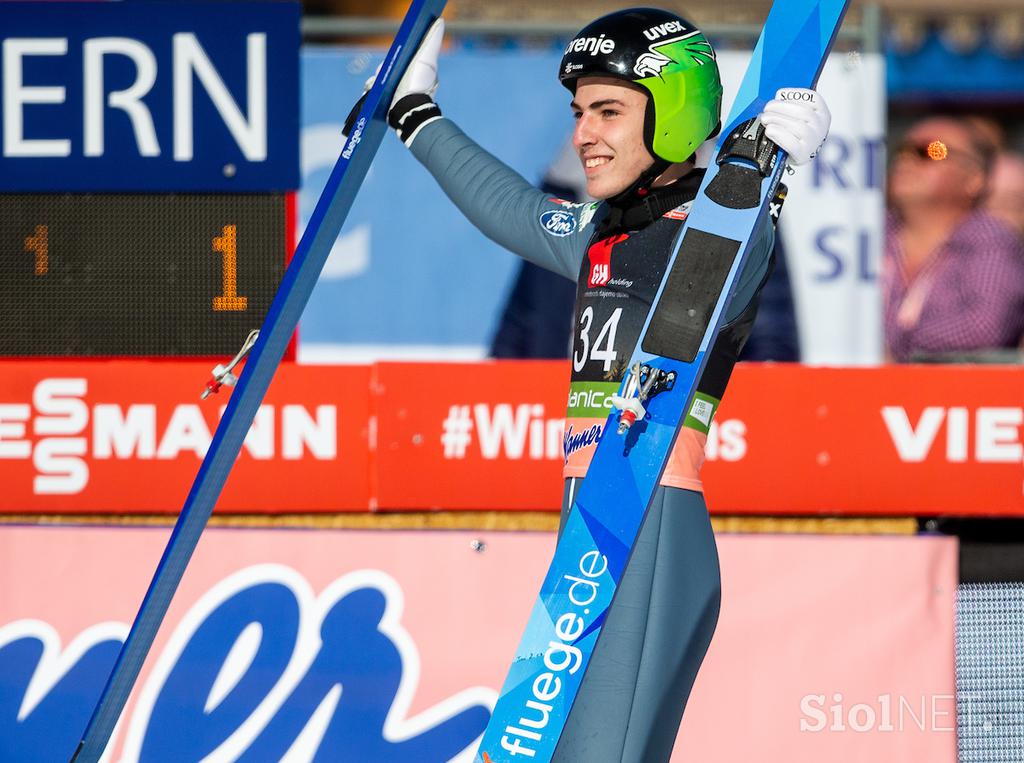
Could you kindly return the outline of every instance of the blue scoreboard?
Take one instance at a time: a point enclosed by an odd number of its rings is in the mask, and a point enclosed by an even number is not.
[[[0,356],[201,356],[233,354],[249,330],[260,325],[283,273],[290,239],[290,211],[299,176],[298,150],[300,6],[295,2],[30,2],[0,3],[0,300]]]

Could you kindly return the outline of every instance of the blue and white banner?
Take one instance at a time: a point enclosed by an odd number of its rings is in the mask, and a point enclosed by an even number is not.
[[[0,192],[109,191],[285,191],[298,186],[298,73],[300,5],[295,2],[182,2],[0,3]]]

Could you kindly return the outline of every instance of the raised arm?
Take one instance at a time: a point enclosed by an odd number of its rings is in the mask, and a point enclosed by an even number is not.
[[[399,138],[434,177],[451,200],[476,227],[490,239],[539,266],[575,281],[598,204],[572,205],[552,199],[480,147],[449,120],[445,119],[433,98],[438,86],[438,59],[444,28],[444,21],[440,18],[429,30],[398,87],[387,118]]]
[[[451,200],[478,229],[495,242],[536,264],[571,279],[576,279],[598,204],[570,204],[556,200],[533,186],[518,174],[480,147],[448,119],[440,119],[423,128],[411,146],[412,153],[434,177]]]

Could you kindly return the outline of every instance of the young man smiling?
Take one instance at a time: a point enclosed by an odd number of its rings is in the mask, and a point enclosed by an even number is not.
[[[400,137],[472,223],[493,240],[525,258],[577,282],[573,370],[566,424],[563,519],[583,478],[610,409],[609,397],[616,392],[703,174],[694,164],[694,151],[719,131],[722,90],[713,48],[695,26],[670,12],[644,7],[616,12],[590,23],[567,45],[558,76],[572,95],[571,107],[576,120],[573,141],[586,173],[588,193],[600,202],[574,205],[546,196],[474,143],[442,115],[434,100],[443,21],[432,27],[400,85],[388,117]],[[755,317],[758,294],[771,265],[773,225],[767,220],[760,231],[698,389],[702,414],[687,416],[554,756],[561,763],[657,763],[668,760],[688,695],[717,623],[720,595],[718,557],[699,476],[708,427]],[[767,136],[788,152],[791,164],[806,164],[826,137],[830,116],[819,95],[810,90],[786,89],[767,105],[761,117]]]
[[[642,136],[648,95],[640,86],[609,77],[585,77],[577,80],[575,96],[571,105],[577,124],[573,134],[573,142],[580,156],[587,180],[588,193],[596,199],[609,199],[630,186],[652,163],[652,157],[638,136]],[[660,185],[668,185],[692,170],[692,162],[671,165],[659,178]]]

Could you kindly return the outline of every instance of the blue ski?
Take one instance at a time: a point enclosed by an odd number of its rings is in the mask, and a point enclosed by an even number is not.
[[[218,498],[319,275],[387,129],[386,116],[398,84],[431,23],[440,16],[447,0],[413,0],[381,67],[379,76],[367,96],[274,298],[244,370],[227,405],[139,611],[82,738],[72,756],[72,763],[95,763],[101,757],[189,561]]]
[[[694,403],[694,393],[747,256],[751,237],[768,212],[785,165],[785,154],[764,137],[757,115],[781,87],[814,87],[850,0],[775,0],[711,162],[678,241],[620,390],[581,488],[573,504],[551,564],[475,759],[476,763],[550,762],[617,588],[684,417]]]

